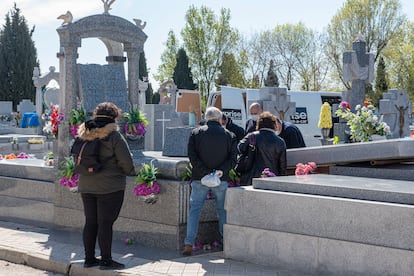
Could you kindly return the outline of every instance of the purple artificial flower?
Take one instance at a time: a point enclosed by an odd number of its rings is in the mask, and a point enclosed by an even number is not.
[[[137,196],[146,196],[152,194],[159,194],[160,192],[160,188],[158,183],[154,182],[151,187],[147,187],[150,186],[146,183],[137,184],[134,189],[134,194]]]

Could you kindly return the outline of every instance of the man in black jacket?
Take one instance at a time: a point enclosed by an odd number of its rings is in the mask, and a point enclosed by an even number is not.
[[[249,108],[250,118],[247,120],[245,128],[245,135],[252,132],[256,131],[256,121],[258,120],[259,116],[263,111],[261,106],[259,103],[255,102],[251,104]]]
[[[237,152],[237,140],[235,135],[221,126],[222,114],[220,110],[214,107],[208,107],[205,114],[206,124],[193,130],[188,143],[188,154],[192,168],[192,176],[190,202],[190,208],[187,223],[187,234],[184,243],[184,248],[183,255],[192,255],[192,250],[198,230],[199,220],[199,216],[202,209],[208,193],[210,189],[215,197],[219,223],[219,230],[222,239],[223,235],[223,226],[226,221],[226,212],[224,208],[225,195],[228,185],[230,169],[234,168],[236,162]],[[222,171],[221,181],[219,185],[215,187],[209,187],[205,186],[201,183],[201,179],[206,175],[216,171]]]
[[[276,122],[276,133],[282,138],[283,138],[286,144],[287,149],[296,148],[306,147],[303,137],[301,133],[301,132],[297,126],[290,122],[279,120],[281,119],[277,118]]]

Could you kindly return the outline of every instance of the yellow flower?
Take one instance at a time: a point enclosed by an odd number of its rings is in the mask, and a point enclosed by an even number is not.
[[[319,120],[318,123],[318,128],[332,128],[332,123],[331,108],[328,102],[325,102],[321,107]]]

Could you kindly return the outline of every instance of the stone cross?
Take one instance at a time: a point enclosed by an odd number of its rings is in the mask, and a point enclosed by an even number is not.
[[[165,113],[163,110],[162,115],[162,119],[156,119],[156,121],[162,122],[162,147],[164,150],[165,136],[165,122],[171,121],[171,119],[166,119],[165,117]]]
[[[349,102],[352,110],[355,111],[355,106],[358,104],[362,105],[364,101],[365,95],[365,83],[373,83],[374,69],[374,55],[370,53],[366,53],[366,43],[362,36],[363,35],[358,35],[355,41],[352,43],[353,49],[352,51],[348,51],[343,54],[343,77],[344,81],[352,81],[352,88],[351,92],[344,93],[344,100]]]

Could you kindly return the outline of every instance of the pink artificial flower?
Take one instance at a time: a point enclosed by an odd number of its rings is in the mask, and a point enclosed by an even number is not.
[[[349,102],[345,101],[342,101],[339,105],[341,108],[346,109],[350,109],[350,105]]]
[[[299,163],[296,166],[295,175],[297,176],[302,175],[306,175],[310,173],[315,173],[317,166],[315,162],[308,162],[307,164]]]
[[[77,137],[77,132],[79,127],[80,126],[76,124],[74,125],[69,126],[69,129],[70,133],[73,137]]]

